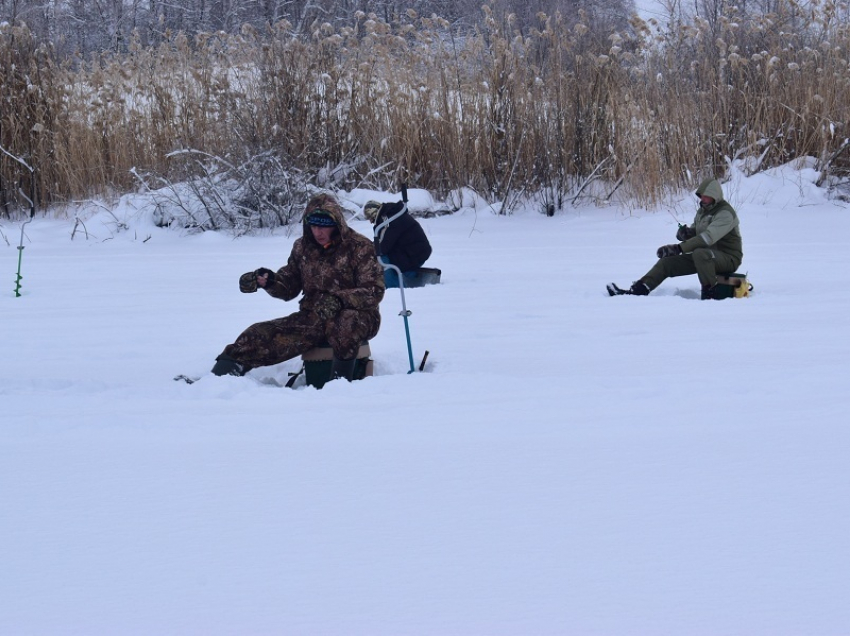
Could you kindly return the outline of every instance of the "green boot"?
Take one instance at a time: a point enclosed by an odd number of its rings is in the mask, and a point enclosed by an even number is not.
[[[329,380],[333,380],[339,378],[344,378],[350,382],[354,379],[354,375],[357,358],[355,357],[349,360],[338,359],[334,354],[332,361]]]

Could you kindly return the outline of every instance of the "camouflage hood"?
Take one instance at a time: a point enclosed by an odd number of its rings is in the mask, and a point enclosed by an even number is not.
[[[342,206],[338,202],[334,196],[329,194],[320,194],[311,198],[308,203],[302,216],[302,228],[304,240],[316,245],[308,221],[308,217],[315,212],[321,211],[329,215],[335,221],[339,234],[339,241],[345,241],[349,236],[351,231],[345,219]]]

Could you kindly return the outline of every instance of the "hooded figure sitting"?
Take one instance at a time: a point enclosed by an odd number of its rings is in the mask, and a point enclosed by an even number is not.
[[[217,375],[242,375],[255,367],[278,364],[302,354],[327,341],[333,350],[331,378],[344,377],[349,380],[353,378],[358,350],[363,341],[375,337],[380,327],[379,304],[383,297],[385,288],[382,269],[376,258],[372,241],[348,227],[339,204],[329,193],[314,196],[307,204],[302,220],[303,235],[294,242],[287,264],[276,271],[263,268],[241,275],[239,282],[240,291],[251,294],[262,288],[272,297],[290,301],[303,292],[298,311],[288,316],[251,325],[217,357],[212,372]]]
[[[364,214],[378,230],[375,240],[375,248],[381,261],[398,267],[405,278],[405,287],[416,287],[417,271],[431,255],[432,248],[422,227],[406,210],[400,216],[396,216],[405,208],[403,202],[381,204],[375,201],[368,201],[364,207]],[[388,267],[384,272],[386,288],[399,287],[398,273],[393,269]],[[392,219],[388,225],[383,225],[388,219]]]
[[[695,192],[699,200],[699,207],[692,225],[679,226],[676,236],[680,243],[661,246],[657,251],[658,262],[642,277],[633,283],[629,289],[622,289],[612,283],[606,287],[611,296],[623,294],[647,295],[669,277],[697,274],[701,285],[701,299],[716,299],[717,274],[726,275],[733,273],[740,267],[743,258],[742,241],[737,213],[724,198],[720,184],[716,179],[709,178],[704,180]]]

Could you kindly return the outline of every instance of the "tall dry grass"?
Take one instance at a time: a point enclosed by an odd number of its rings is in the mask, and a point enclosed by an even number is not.
[[[260,32],[246,26],[238,36],[202,35],[192,40],[175,33],[156,49],[133,45],[127,54],[57,62],[20,27],[0,26],[0,146],[0,202],[6,215],[14,206],[14,190],[30,178],[10,154],[32,165],[41,205],[138,188],[144,179],[179,180],[210,173],[210,164],[231,166],[234,174],[273,169],[317,186],[392,188],[400,181],[442,194],[466,185],[507,206],[531,196],[550,213],[587,195],[602,202],[618,195],[638,204],[656,203],[668,187],[689,187],[708,174],[723,177],[734,160],[754,172],[808,154],[818,158],[824,173],[844,170],[850,95],[850,27],[837,19],[833,5],[815,5],[806,15],[798,5],[779,3],[775,14],[753,18],[730,13],[711,23],[699,19],[664,30],[635,18],[628,33],[602,34],[587,26],[592,21],[540,15],[537,28],[519,31],[510,16],[499,16],[485,9],[477,30],[457,33],[442,19],[409,14],[391,23],[363,13],[346,29],[316,24],[310,39],[296,38],[285,21]]]
[[[38,46],[25,28],[14,28],[8,25],[0,25],[0,216],[6,216],[20,208],[29,209],[29,200],[52,201],[52,183],[59,177],[60,167],[52,159],[61,143],[56,134],[56,122],[62,107],[62,92],[57,89],[56,70],[48,50]]]

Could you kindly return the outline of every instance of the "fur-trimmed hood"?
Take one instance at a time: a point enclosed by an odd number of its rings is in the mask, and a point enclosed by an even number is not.
[[[303,237],[307,242],[315,243],[308,221],[309,216],[315,212],[320,211],[325,212],[335,221],[339,234],[340,241],[346,241],[352,231],[347,224],[342,207],[334,196],[330,194],[320,194],[312,197],[307,204],[301,220],[302,224]]]

